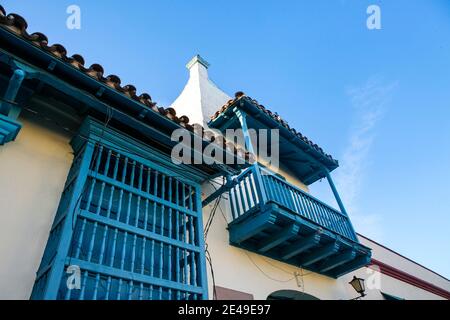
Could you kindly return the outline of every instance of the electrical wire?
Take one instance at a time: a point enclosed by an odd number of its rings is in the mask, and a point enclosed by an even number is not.
[[[219,196],[216,200],[207,221],[205,225],[204,235],[205,239],[206,240],[211,226],[213,222],[217,209],[221,200],[221,196]]]
[[[295,276],[291,278],[286,280],[282,280],[276,279],[267,274],[251,257],[248,253],[249,252],[245,251],[244,252],[252,263],[264,276],[273,281],[281,283],[286,283],[291,281],[295,279]]]
[[[215,275],[212,260],[212,258],[208,249],[208,244],[205,244],[205,257],[210,267],[212,281],[213,289],[213,300],[217,300],[217,295],[216,286]]]
[[[204,234],[205,244],[205,256],[210,268],[211,275],[213,288],[213,300],[217,300],[216,282],[215,277],[214,269],[211,255],[209,250],[209,246],[207,242],[207,238],[209,233],[210,228],[214,220],[217,210],[217,208],[220,208],[220,202],[222,198],[222,194],[215,200],[214,204],[207,221],[205,224]],[[217,188],[211,183],[211,180],[206,181],[209,182],[213,187],[217,192]]]
[[[273,267],[279,270],[284,272],[284,273],[292,275],[294,273],[289,271],[288,271],[285,269],[279,266],[278,266],[272,262],[270,260],[263,257],[262,257],[265,262],[269,264]],[[302,273],[302,276],[307,276],[311,274],[313,274],[313,272],[309,272],[305,274],[303,274],[303,268],[299,267],[301,268],[299,268]]]

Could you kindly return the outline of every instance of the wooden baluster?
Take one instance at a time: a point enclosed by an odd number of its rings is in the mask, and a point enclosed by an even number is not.
[[[93,251],[95,240],[98,224],[99,223],[95,222],[94,225],[93,231],[89,247],[88,255],[87,260],[88,261],[90,262],[92,258]]]
[[[239,189],[240,203],[242,207],[242,212],[245,213],[248,209],[246,208],[244,195],[242,189],[242,181],[241,179],[237,185],[238,191]]]
[[[105,295],[105,300],[109,300],[110,298],[111,283],[112,279],[111,276],[108,276],[107,281],[107,283]]]
[[[79,237],[78,236],[78,241],[75,254],[75,258],[79,259],[83,240],[84,239],[84,235],[87,222],[87,220],[85,219],[83,219],[82,225]]]
[[[104,191],[106,183],[103,181],[102,180],[101,187],[101,188],[97,204],[96,214],[98,214],[98,216],[101,212],[101,209],[103,202]],[[103,174],[105,176],[107,176],[107,172],[108,174],[110,164],[112,151],[110,150],[108,150],[107,155],[107,157]]]
[[[143,239],[141,255],[141,274],[145,274],[145,266],[146,252],[145,247],[146,249],[146,238],[144,237]]]
[[[294,206],[296,208],[295,210],[299,215],[303,215],[303,214],[299,200],[298,196],[299,198],[298,192],[297,190],[293,190],[292,194]]]
[[[121,300],[121,293],[123,280],[120,277],[119,281],[117,295],[116,299],[119,300]]]
[[[134,283],[132,279],[129,284],[128,296],[128,300],[131,300],[133,291],[134,291]]]
[[[232,189],[233,191],[234,202],[236,211],[236,218],[238,218],[244,212],[241,212],[241,211],[238,199],[237,190],[238,185],[234,185],[236,186]]]
[[[194,286],[197,286],[197,278],[196,274],[197,270],[196,269],[196,265],[195,252],[193,251],[190,252],[191,261],[190,268],[191,274],[190,278],[191,282],[190,284]]]
[[[140,213],[141,196],[139,195],[138,195],[136,212],[135,215],[135,222],[134,226],[137,227],[138,227],[139,219],[141,214]],[[143,178],[143,172],[144,168],[143,164],[140,165],[138,187],[139,191],[144,191],[142,190]]]
[[[315,200],[311,199],[311,205],[317,214],[320,220],[320,224],[325,227],[328,227],[328,224],[325,216],[318,210],[317,205]]]
[[[143,298],[143,293],[144,287],[142,281],[140,284],[139,296],[139,300],[141,300],[142,302]]]
[[[92,200],[94,192],[96,181],[97,181],[93,175],[91,178],[91,180],[90,189],[88,199],[86,205],[86,210],[89,211],[90,211],[90,207]],[[95,172],[98,172],[99,170],[103,150],[103,146],[99,146],[97,150],[97,158],[95,159],[96,163],[94,169]],[[94,156],[95,158],[95,153]]]
[[[182,198],[183,216],[183,242],[187,243],[188,242],[187,235],[187,228],[186,224],[187,224],[186,205],[186,198],[185,185],[186,184],[182,183]]]
[[[258,204],[259,200],[258,198],[257,200],[257,196],[255,184],[254,175],[252,171],[249,171],[249,187],[251,192],[251,196],[253,203],[254,207],[255,206]]]
[[[188,284],[188,266],[187,262],[188,258],[188,254],[187,249],[184,249],[183,252],[184,271],[184,282],[182,283]]]
[[[145,211],[144,222],[144,226],[143,228],[144,230],[148,230],[148,220],[149,210],[148,212],[149,206],[149,200],[150,199],[146,198],[145,203]],[[150,193],[150,168],[147,172],[146,191],[149,195]]]
[[[168,253],[168,279],[172,281],[172,246],[169,242],[168,248],[169,252]],[[173,234],[172,217],[172,209],[173,208],[169,207],[168,211],[168,227],[170,240],[174,238]],[[172,202],[172,177],[168,176],[168,198],[169,202]]]
[[[154,262],[155,244],[155,240],[152,239],[151,242],[151,247],[150,264],[150,276],[154,277]]]
[[[251,193],[249,191],[249,179],[248,175],[246,175],[243,180],[243,184],[246,198],[248,207],[248,210],[250,210],[253,206],[250,195]]]
[[[113,185],[111,185],[110,190],[110,196],[107,210],[106,217],[109,218],[111,217],[111,213],[114,195],[115,190],[115,186]],[[117,180],[118,169],[118,165],[120,160],[120,154],[116,154],[118,155],[115,155],[115,159],[116,159],[113,172],[113,180]]]
[[[175,258],[176,262],[175,271],[175,276],[176,282],[180,282],[180,255],[179,248],[177,245],[175,252]],[[175,210],[175,238],[178,242],[180,239],[180,212],[179,210]],[[180,198],[179,188],[180,183],[176,178],[175,182],[175,203],[178,207],[179,205]]]
[[[94,291],[92,300],[97,300],[98,289],[99,285],[100,278],[100,274],[97,273],[95,280]]]
[[[126,231],[125,231],[124,236],[124,238],[122,246],[122,252],[120,264],[120,269],[123,270],[124,268],[126,252],[126,245],[128,236],[128,232]]]
[[[120,221],[122,213],[122,203],[124,190],[121,187],[120,191],[119,196],[118,208],[117,221]],[[128,164],[128,157],[125,157],[124,167],[123,167],[121,183],[124,184],[125,184],[126,177]]]
[[[113,243],[112,245],[110,261],[109,266],[113,267],[115,255],[116,253],[116,249],[118,233],[118,229],[116,227],[115,229],[113,239]]]
[[[108,228],[107,224],[104,228],[104,232],[103,233],[101,246],[99,260],[99,264],[103,264],[104,255],[105,251],[106,241],[106,237],[108,232]]]
[[[131,191],[129,192],[128,193],[128,202],[126,219],[125,223],[128,224],[130,223],[131,210],[131,206],[133,197],[133,193]],[[133,161],[132,164],[130,183],[131,188],[134,188],[135,173],[136,161]]]
[[[159,278],[163,278],[163,274],[164,258],[163,251],[164,253],[164,243],[162,242],[160,242],[160,247],[159,245],[160,250],[159,259],[159,272],[158,274]]]
[[[133,239],[132,252],[131,266],[131,270],[130,271],[134,273],[135,271],[135,267],[136,253],[136,249],[137,235],[135,234]]]
[[[153,202],[153,232],[156,232],[156,204],[157,203]],[[158,180],[158,173],[159,172],[155,171],[154,184],[154,195],[157,196]]]
[[[234,205],[235,207],[235,202],[233,196],[234,188],[233,188],[228,191],[229,198],[229,203],[233,220],[237,218],[236,211]]]
[[[164,236],[165,222],[165,206],[163,205],[161,205],[161,220],[160,218],[161,224],[161,235]],[[161,199],[165,200],[165,175],[161,175]]]
[[[299,197],[303,210],[304,213],[306,217],[313,221],[315,221],[315,219],[312,213],[308,207],[306,203],[305,195],[303,193],[299,193]]]
[[[86,271],[83,273],[84,275],[81,286],[81,290],[79,298],[79,300],[84,300],[85,293],[86,289],[86,287],[88,276],[88,271]]]

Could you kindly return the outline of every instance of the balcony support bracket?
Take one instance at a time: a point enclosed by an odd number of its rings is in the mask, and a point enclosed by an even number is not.
[[[298,234],[300,228],[297,224],[293,224],[291,225],[286,227],[263,242],[261,246],[258,248],[258,252],[263,253],[268,251],[283,243]]]
[[[321,237],[321,233],[315,233],[294,243],[283,251],[281,255],[282,260],[287,260],[307,250],[312,247],[316,246],[320,241]]]
[[[259,233],[263,231],[275,223],[276,219],[276,215],[272,213],[274,212],[268,210],[256,215],[251,217],[247,222],[233,226],[233,228],[230,228],[230,242],[234,244],[239,244]]]
[[[227,176],[226,179],[226,183],[216,190],[204,200],[202,202],[202,207],[204,207],[211,203],[213,201],[224,193],[229,191],[232,187],[233,188],[236,183],[235,178],[234,180],[231,176]]]
[[[330,271],[332,277],[337,278],[338,278],[343,275],[360,268],[370,263],[371,257],[370,253],[359,257],[352,261],[348,263],[342,265]]]
[[[309,266],[334,254],[339,251],[339,246],[338,242],[333,242],[319,249],[318,249],[302,258],[299,262],[299,264],[305,267]]]
[[[320,272],[324,273],[340,266],[354,259],[356,255],[356,251],[354,250],[349,250],[341,254],[336,255],[335,257],[331,257],[326,261],[320,265],[318,269],[320,270]]]

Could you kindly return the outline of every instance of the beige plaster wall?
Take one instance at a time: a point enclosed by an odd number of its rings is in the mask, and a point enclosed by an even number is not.
[[[0,268],[0,299],[28,299],[34,282],[36,272],[39,266],[53,219],[59,202],[61,193],[73,158],[68,136],[64,133],[55,128],[49,128],[47,123],[41,123],[36,120],[22,118],[18,120],[24,125],[16,140],[0,147],[0,255],[1,259]]]

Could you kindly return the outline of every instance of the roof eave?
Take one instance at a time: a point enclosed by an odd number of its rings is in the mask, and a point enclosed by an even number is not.
[[[316,161],[327,168],[330,172],[339,167],[338,161],[329,157],[325,154],[320,152],[310,145],[301,139],[295,134],[261,110],[252,100],[245,96],[242,96],[229,103],[226,108],[225,108],[210,121],[208,125],[213,128],[220,128],[227,122],[234,112],[234,107],[239,108],[246,112],[249,116],[257,117],[259,120],[264,119],[269,128],[279,129],[281,134],[288,140],[299,148],[303,152],[305,152],[312,156]],[[318,177],[306,184],[311,184],[322,177]]]

